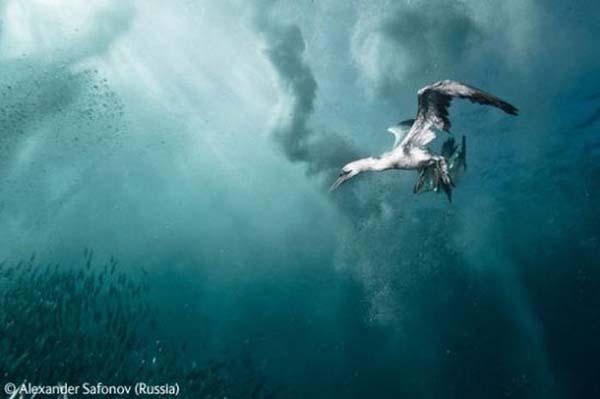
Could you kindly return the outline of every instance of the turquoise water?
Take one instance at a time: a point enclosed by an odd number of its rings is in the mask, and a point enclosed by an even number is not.
[[[600,210],[599,66],[597,47],[600,7],[592,2],[513,0],[500,4],[428,2],[112,1],[30,1],[0,1],[0,260],[0,381],[5,382],[134,384],[143,379],[154,384],[180,384],[182,397],[439,398],[573,398],[598,396],[600,313]],[[449,77],[492,92],[520,109],[517,117],[459,100],[451,107],[452,136],[468,136],[468,168],[458,181],[450,204],[441,193],[412,194],[417,173],[402,171],[360,175],[331,194],[326,191],[347,161],[388,151],[394,140],[385,128],[415,114],[418,88]]]

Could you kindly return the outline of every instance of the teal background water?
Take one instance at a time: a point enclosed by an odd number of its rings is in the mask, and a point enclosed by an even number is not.
[[[248,356],[270,385],[287,387],[279,396],[312,397],[493,398],[497,397],[570,398],[599,396],[600,274],[600,182],[600,91],[598,45],[600,6],[591,1],[511,0],[498,4],[485,2],[193,1],[29,1],[0,1],[0,258],[14,263],[35,254],[40,263],[78,264],[84,248],[94,248],[96,259],[117,258],[121,271],[146,275],[159,326],[147,336],[187,343],[185,362]],[[330,195],[325,191],[346,161],[388,150],[393,140],[384,129],[415,114],[417,88],[450,77],[493,92],[520,108],[518,118],[458,100],[451,109],[454,136],[468,136],[468,167],[449,205],[441,194],[412,195],[415,173],[393,172],[361,176]]]

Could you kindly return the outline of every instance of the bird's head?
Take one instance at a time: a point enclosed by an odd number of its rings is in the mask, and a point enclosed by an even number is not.
[[[336,181],[332,185],[329,190],[330,192],[336,189],[343,183],[349,180],[365,170],[365,164],[364,160],[356,160],[358,161],[351,162],[347,164],[342,168],[340,173]]]

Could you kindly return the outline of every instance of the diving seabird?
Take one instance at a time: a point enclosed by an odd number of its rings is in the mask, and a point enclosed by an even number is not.
[[[387,130],[396,137],[393,149],[383,154],[379,157],[370,157],[350,162],[344,166],[338,178],[331,187],[330,191],[334,190],[342,184],[360,173],[368,171],[382,171],[392,169],[417,170],[421,173],[413,191],[419,192],[425,176],[430,172],[434,182],[434,191],[438,191],[440,185],[449,194],[453,185],[452,179],[449,173],[448,163],[444,156],[433,153],[426,146],[436,138],[435,129],[448,132],[451,125],[449,118],[448,110],[453,97],[463,98],[479,104],[494,106],[511,115],[518,115],[518,110],[514,106],[492,95],[470,86],[452,80],[444,80],[422,88],[418,92],[418,111],[415,119],[407,120]]]

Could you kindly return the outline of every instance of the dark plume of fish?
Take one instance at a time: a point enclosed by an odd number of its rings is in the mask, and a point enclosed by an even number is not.
[[[117,262],[113,257],[101,267],[95,267],[93,250],[85,250],[82,265],[70,267],[55,265],[41,265],[33,255],[29,260],[12,264],[0,262],[0,375],[4,381],[29,382],[40,385],[53,385],[66,382],[74,386],[86,381],[130,385],[140,381],[158,385],[177,382],[180,386],[180,398],[217,398],[274,397],[264,384],[264,379],[256,369],[237,359],[210,363],[201,367],[185,353],[185,347],[161,339],[154,334],[152,319],[155,312],[147,297],[149,288],[144,278],[136,278],[119,270]]]

